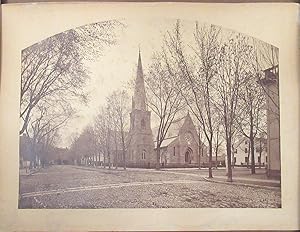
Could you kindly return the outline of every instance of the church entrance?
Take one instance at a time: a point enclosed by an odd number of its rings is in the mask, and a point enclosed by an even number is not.
[[[188,147],[185,153],[185,163],[187,164],[191,164],[192,157],[192,153],[193,153],[192,149]]]

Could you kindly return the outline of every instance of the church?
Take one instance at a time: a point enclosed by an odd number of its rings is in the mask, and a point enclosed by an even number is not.
[[[132,99],[132,109],[130,115],[130,127],[127,139],[127,145],[128,143],[126,162],[128,167],[153,168],[156,166],[156,144],[155,137],[157,132],[157,128],[151,128],[151,113],[148,109],[146,103],[146,95],[142,62],[141,55],[139,51],[138,59],[137,72],[135,82],[134,93]],[[199,163],[207,163],[207,150],[204,144],[199,140],[195,126],[188,112],[185,116],[173,121],[169,129],[166,137],[162,143],[160,151],[160,163],[161,167],[195,167],[199,165]],[[199,146],[200,143],[203,146]]]

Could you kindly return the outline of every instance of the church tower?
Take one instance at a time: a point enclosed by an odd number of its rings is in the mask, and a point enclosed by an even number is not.
[[[154,167],[155,163],[154,148],[154,144],[152,135],[151,124],[151,112],[147,110],[146,101],[146,95],[142,64],[140,51],[139,50],[138,60],[137,71],[135,83],[134,94],[132,98],[132,110],[130,114],[130,126],[128,146],[128,153],[127,158],[128,166],[137,167]]]

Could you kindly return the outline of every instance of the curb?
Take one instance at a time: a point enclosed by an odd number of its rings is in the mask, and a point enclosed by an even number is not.
[[[281,187],[269,186],[264,186],[260,185],[250,184],[235,182],[230,182],[214,180],[211,179],[206,177],[202,177],[205,181],[217,183],[231,185],[241,186],[248,187],[264,189],[271,190],[281,190]]]

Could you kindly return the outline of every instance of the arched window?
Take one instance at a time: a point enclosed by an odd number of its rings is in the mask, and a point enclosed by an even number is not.
[[[144,149],[142,152],[142,159],[146,159],[146,151]]]
[[[145,120],[143,118],[141,121],[141,128],[144,129],[145,127]]]

